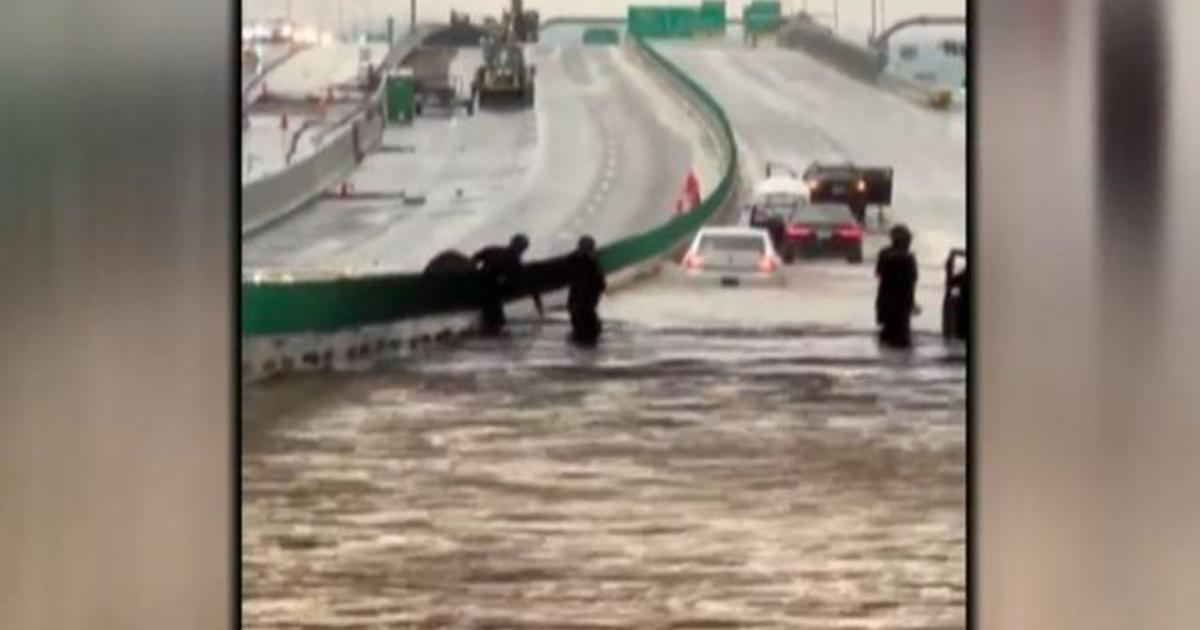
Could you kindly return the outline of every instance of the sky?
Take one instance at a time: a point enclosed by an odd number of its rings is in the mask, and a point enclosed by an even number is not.
[[[334,29],[338,22],[338,8],[340,4],[343,24],[375,21],[382,22],[389,15],[395,15],[399,24],[406,23],[409,10],[409,0],[242,0],[243,16],[247,19],[286,16],[289,5],[295,21],[314,22],[326,29]],[[838,31],[848,38],[865,40],[870,28],[872,0],[782,0],[785,11],[789,9],[798,10],[805,5],[824,22],[832,25],[831,9],[838,4]],[[595,15],[610,16],[623,15],[629,2],[625,0],[525,0],[526,9],[538,9],[544,18],[556,15]],[[967,0],[876,0],[884,9],[884,21],[890,23],[905,17],[922,14],[940,14],[965,15]],[[509,5],[508,0],[418,0],[418,20],[447,21],[451,8],[478,15],[498,14]],[[635,4],[698,5],[700,0],[636,0]],[[740,16],[744,0],[726,0],[730,16]]]

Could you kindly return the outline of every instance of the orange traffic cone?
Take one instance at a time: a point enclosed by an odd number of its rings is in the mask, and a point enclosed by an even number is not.
[[[685,192],[692,208],[699,206],[702,198],[698,179],[695,175],[694,170],[689,170],[685,184]]]

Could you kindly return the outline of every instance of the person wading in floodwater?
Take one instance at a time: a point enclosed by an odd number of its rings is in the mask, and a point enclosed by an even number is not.
[[[602,295],[607,288],[606,280],[596,252],[596,243],[591,236],[583,236],[578,242],[576,250],[568,257],[568,274],[569,282],[568,305],[572,330],[571,340],[579,345],[592,346],[598,343],[602,330],[602,323],[597,312],[598,304]]]
[[[472,261],[482,277],[483,287],[481,321],[481,333],[487,336],[494,336],[502,333],[507,322],[503,305],[505,297],[526,289],[523,268],[522,257],[529,247],[529,240],[524,234],[517,234],[512,237],[508,246],[492,245],[481,250],[472,257]],[[540,317],[544,315],[544,309],[539,292],[532,291],[532,297]]]
[[[881,326],[880,339],[884,345],[897,348],[911,348],[911,317],[919,312],[915,299],[915,288],[918,278],[917,262],[910,250],[913,236],[905,225],[897,225],[891,229],[891,244],[879,252],[876,268],[876,275],[879,283],[876,301],[876,321]]]

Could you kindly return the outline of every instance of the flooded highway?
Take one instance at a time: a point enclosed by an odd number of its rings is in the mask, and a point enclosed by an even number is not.
[[[609,299],[606,341],[593,352],[570,348],[562,314],[540,321],[517,320],[507,340],[470,339],[364,373],[294,375],[245,390],[243,459],[243,619],[246,628],[965,628],[965,367],[929,330],[918,334],[918,350],[908,355],[881,351],[868,329],[782,325],[778,315],[753,326],[726,326],[699,316],[674,323],[639,289]],[[778,313],[761,295],[753,310]]]
[[[883,351],[874,339],[874,259],[885,237],[868,234],[866,263],[818,262],[788,267],[783,288],[697,286],[674,268],[604,297],[605,341],[594,351],[571,347],[565,313],[531,320],[527,303],[515,309],[509,337],[489,340],[468,337],[360,372],[291,374],[243,389],[242,518],[243,625],[253,629],[653,629],[724,628],[941,630],[966,627],[966,371],[961,348],[946,346],[939,334],[944,257],[965,242],[964,155],[957,119],[944,120],[783,51],[748,51],[726,41],[693,46],[663,45],[663,52],[714,93],[733,119],[749,183],[774,159],[801,167],[816,158],[895,164],[899,180],[893,217],[914,227],[920,277],[913,353]],[[539,92],[540,111],[580,111],[542,138],[570,155],[609,152],[601,170],[561,166],[569,160],[545,158],[558,179],[529,177],[548,192],[528,197],[538,203],[488,205],[501,220],[467,230],[461,242],[530,228],[536,243],[568,243],[589,230],[603,240],[630,227],[634,209],[670,207],[690,148],[667,115],[616,54],[576,48],[544,57],[549,88],[559,72],[563,90]],[[392,233],[421,247],[380,239],[380,249],[424,262],[439,239],[407,222]],[[609,184],[621,182],[604,202],[574,197]],[[428,225],[451,232],[462,226],[431,216]],[[364,243],[347,241],[349,256],[367,256]],[[606,112],[635,112],[604,126]],[[484,115],[463,126],[492,124]],[[583,111],[592,99],[606,107]],[[577,207],[584,219],[566,222]]]

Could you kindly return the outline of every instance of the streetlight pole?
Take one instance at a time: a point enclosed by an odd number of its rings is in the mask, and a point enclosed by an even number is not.
[[[871,0],[871,23],[870,40],[873,44],[877,34],[877,22],[878,0]]]

